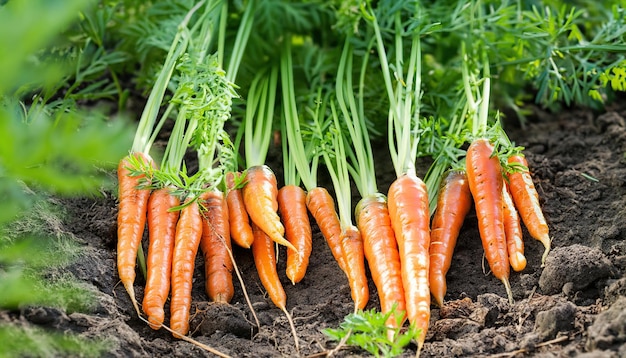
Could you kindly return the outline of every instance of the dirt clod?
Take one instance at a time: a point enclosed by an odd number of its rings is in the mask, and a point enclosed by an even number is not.
[[[582,245],[576,244],[566,247],[558,247],[552,250],[546,261],[545,267],[539,279],[539,286],[544,294],[556,294],[563,291],[565,285],[567,290],[584,290],[597,281],[608,278],[615,272],[615,268],[602,251]]]
[[[539,335],[542,340],[546,340],[555,338],[558,332],[564,332],[572,330],[574,326],[574,321],[576,310],[575,305],[570,302],[565,302],[554,307],[549,310],[540,312],[537,315],[535,323],[535,330]]]

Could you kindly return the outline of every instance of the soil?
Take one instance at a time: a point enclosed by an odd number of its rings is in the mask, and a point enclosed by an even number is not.
[[[545,264],[541,266],[542,245],[524,232],[528,265],[522,272],[512,272],[510,281],[516,303],[509,305],[502,283],[484,270],[483,253],[474,212],[468,215],[458,241],[448,278],[448,290],[443,308],[432,307],[430,328],[420,357],[626,357],[626,107],[621,106],[599,113],[581,109],[566,110],[555,116],[537,109],[524,129],[508,122],[507,133],[516,144],[524,148],[550,229],[553,248]],[[76,237],[85,249],[82,258],[65,268],[96,293],[98,304],[90,313],[68,312],[42,307],[31,307],[10,313],[2,319],[92,338],[106,339],[110,345],[106,357],[200,357],[213,355],[162,330],[154,331],[137,318],[127,294],[119,283],[115,263],[117,201],[115,192],[104,192],[100,198],[62,199],[68,215],[63,229]],[[258,278],[249,250],[234,248],[234,254],[249,296],[260,322],[260,329],[256,328],[239,281],[235,278],[236,293],[230,305],[210,304],[204,291],[203,264],[198,256],[193,290],[191,337],[233,357],[268,357],[297,356],[291,331],[284,314],[271,303]],[[287,308],[293,316],[302,356],[319,356],[337,344],[322,333],[323,328],[336,328],[353,309],[349,287],[317,227],[313,224],[314,239],[312,255],[306,277],[294,286],[285,277],[285,252],[281,251],[278,267],[288,299]],[[380,191],[386,192],[395,174],[381,144],[376,163]],[[282,178],[280,151],[273,147],[267,161]],[[368,356],[366,352],[353,346],[337,351],[337,357]],[[370,299],[367,309],[380,307],[376,289],[370,280]],[[143,279],[140,274],[135,285],[138,300],[143,296]],[[409,343],[402,356],[415,356],[416,346]]]

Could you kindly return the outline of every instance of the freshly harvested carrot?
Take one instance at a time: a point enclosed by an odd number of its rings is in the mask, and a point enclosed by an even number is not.
[[[524,253],[524,247],[522,230],[521,229],[519,216],[514,204],[506,182],[503,184],[503,205],[504,223],[506,238],[509,259],[512,269],[518,272],[523,270],[526,266],[527,262]]]
[[[369,300],[369,291],[366,273],[363,240],[360,232],[356,226],[352,225],[343,230],[340,236],[341,246],[344,259],[346,263],[346,272],[351,290],[351,294],[355,307],[355,311],[364,309]]]
[[[447,288],[446,275],[451,265],[452,259],[458,236],[467,214],[471,208],[472,198],[465,170],[449,170],[441,182],[436,209],[434,213],[431,228],[431,241],[429,251],[430,262],[429,277],[430,291],[437,305],[442,308]]]
[[[510,269],[503,218],[503,211],[502,188],[503,184],[502,169],[498,158],[491,155],[495,152],[493,146],[487,139],[477,139],[472,142],[467,150],[466,161],[466,168],[469,186],[474,200],[481,239],[487,261],[494,276],[502,281],[505,286],[509,300],[512,304],[513,300],[509,282]]]
[[[199,207],[198,202],[193,202],[182,208],[176,229],[175,242],[172,263],[171,283],[170,318],[170,327],[174,332],[174,337],[179,338],[186,335],[189,329],[189,322],[191,302],[191,295],[193,274],[195,265],[195,260],[202,234],[202,218]],[[194,199],[189,198],[186,201],[186,203]],[[203,199],[202,195],[199,200]]]
[[[258,165],[247,168],[246,183],[243,189],[243,197],[246,209],[253,223],[266,233],[274,242],[286,246],[294,251],[298,251],[293,245],[284,238],[284,227],[277,213],[278,207],[277,197],[278,191],[276,178],[272,170],[267,165]]]
[[[342,231],[340,221],[337,213],[335,209],[335,204],[333,199],[326,189],[322,187],[316,187],[308,191],[306,199],[306,204],[310,212],[315,220],[331,251],[340,268],[345,272],[346,268],[345,260],[343,256],[340,236]]]
[[[291,250],[287,250],[286,274],[293,284],[297,283],[304,278],[309,262],[310,255],[312,250],[312,232],[306,205],[306,193],[302,188],[296,185],[284,185],[278,192],[277,198],[278,204],[278,210],[286,231],[285,234],[286,239],[295,247],[297,251]]]
[[[363,197],[357,204],[355,210],[356,222],[363,238],[365,256],[367,260],[371,275],[378,292],[382,313],[385,314],[392,311],[393,306],[396,305],[396,312],[404,315],[406,309],[405,296],[402,279],[401,264],[395,236],[392,227],[387,205],[387,200],[383,194],[378,193]],[[397,327],[396,318],[391,314],[386,324],[391,327]]]
[[[251,248],[257,272],[263,286],[267,291],[268,295],[274,304],[284,312],[289,322],[294,339],[296,350],[299,351],[299,344],[292,318],[286,308],[286,303],[287,297],[279,278],[276,266],[276,255],[274,242],[264,231],[259,228],[256,224],[252,223],[252,228],[254,237],[254,241]]]
[[[276,266],[276,254],[273,240],[263,231],[256,224],[252,223],[252,228],[254,237],[254,241],[251,247],[254,261],[260,279],[263,286],[267,291],[268,295],[274,304],[281,309],[286,307],[286,303],[287,297],[279,278]]]
[[[539,241],[543,244],[545,249],[542,258],[542,267],[550,251],[551,244],[551,240],[549,236],[549,229],[541,208],[538,194],[529,171],[525,170],[517,171],[508,174],[511,194],[516,207],[528,231],[533,238]],[[526,158],[522,155],[513,155],[508,158],[508,163],[521,165],[528,169],[528,164]]]
[[[147,216],[149,237],[149,244],[147,258],[147,276],[142,306],[143,311],[147,315],[150,327],[156,330],[160,329],[164,320],[164,306],[170,291],[171,267],[176,227],[179,216],[179,210],[169,210],[181,204],[179,198],[171,193],[170,189],[166,187],[152,191],[148,203],[148,212]]]
[[[235,188],[235,176],[241,174],[238,172],[226,172],[225,179],[227,190],[227,194],[226,198],[229,212],[229,222],[230,232],[232,240],[238,245],[249,249],[254,239],[248,214],[244,203],[241,189]]]
[[[117,171],[119,190],[119,201],[117,221],[117,264],[119,277],[130,297],[137,314],[140,315],[133,285],[136,277],[135,266],[138,251],[145,228],[148,201],[151,191],[147,189],[138,189],[141,180],[146,178],[144,174],[133,176],[131,171],[140,168],[133,168],[131,161],[131,156],[150,166],[155,165],[149,155],[137,152],[123,158],[118,165]]]
[[[202,238],[200,242],[200,247],[203,253],[205,268],[205,288],[206,292],[213,302],[225,303],[229,303],[234,294],[233,277],[232,278],[233,264],[229,252],[231,249],[231,245],[229,225],[229,214],[227,204],[224,195],[221,191],[215,190],[207,193],[207,195],[203,196],[200,204],[203,208],[202,213]]]
[[[390,186],[388,192],[388,208],[392,226],[398,246],[400,258],[402,278],[405,295],[407,317],[410,323],[422,331],[418,338],[418,350],[422,349],[428,328],[430,315],[429,262],[430,230],[430,219],[428,193],[424,182],[414,174],[408,173],[397,178]]]

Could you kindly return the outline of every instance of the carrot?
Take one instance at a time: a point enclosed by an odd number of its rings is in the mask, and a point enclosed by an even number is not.
[[[176,227],[179,216],[179,210],[168,210],[181,204],[177,196],[172,195],[169,188],[162,188],[152,192],[148,202],[148,212],[147,217],[148,221],[149,241],[147,260],[147,276],[142,306],[143,311],[147,316],[151,328],[160,329],[164,320],[164,306],[169,294],[172,256],[173,252]]]
[[[203,209],[202,226],[202,238],[200,242],[200,247],[203,253],[205,268],[205,290],[213,302],[228,303],[232,299],[234,292],[232,277],[233,263],[230,257],[229,252],[231,249],[228,209],[224,194],[218,190],[208,192],[202,199],[201,205]]]
[[[424,182],[414,174],[406,174],[397,178],[390,186],[388,192],[388,203],[389,215],[398,246],[400,258],[402,278],[405,295],[407,317],[410,323],[422,331],[418,338],[418,350],[422,349],[428,328],[430,316],[429,261],[430,231],[430,219],[428,193]]]
[[[505,286],[510,302],[513,302],[509,281],[510,270],[503,219],[503,211],[502,188],[503,184],[502,169],[498,158],[491,155],[495,152],[493,146],[487,139],[477,139],[472,142],[467,150],[466,161],[466,169],[470,190],[474,200],[480,234],[485,254],[491,270],[495,277],[501,280]]]
[[[342,231],[340,222],[333,199],[326,189],[322,187],[316,187],[308,191],[306,199],[306,204],[310,212],[315,220],[331,251],[340,268],[345,272],[346,268],[345,260],[343,255],[340,235]]]
[[[298,251],[290,250],[287,251],[287,261],[286,274],[293,284],[297,283],[303,279],[307,269],[312,248],[312,233],[306,205],[306,193],[301,187],[294,185],[284,185],[278,192],[277,200],[279,213],[286,231],[285,237]]]
[[[362,237],[360,232],[356,226],[352,225],[343,230],[340,236],[341,246],[343,255],[346,265],[346,273],[351,289],[351,294],[355,307],[355,311],[364,309],[368,302],[369,298],[369,291],[365,267],[364,246]]]
[[[513,155],[508,158],[508,163],[522,165],[525,169],[508,174],[510,185],[511,194],[514,202],[523,222],[531,236],[542,243],[545,248],[542,258],[542,265],[543,267],[550,250],[551,244],[551,240],[549,236],[549,229],[540,206],[538,194],[528,170],[528,164],[526,158],[522,155]]]
[[[504,223],[509,260],[512,268],[518,272],[523,270],[526,266],[527,262],[524,253],[524,247],[522,230],[521,229],[519,216],[512,199],[508,186],[505,181],[503,188],[503,205]]]
[[[286,309],[286,303],[287,297],[283,287],[280,281],[276,267],[276,254],[273,240],[264,231],[259,228],[256,224],[252,223],[252,228],[254,237],[254,241],[252,245],[252,254],[259,277],[263,286],[267,291],[268,295],[274,304],[284,312],[289,322],[295,342],[296,350],[299,351],[299,345],[293,322],[289,313]]]
[[[137,152],[123,158],[118,165],[117,171],[119,190],[119,201],[117,221],[118,228],[117,235],[117,258],[118,274],[129,296],[138,315],[140,314],[133,286],[136,276],[135,263],[145,228],[148,201],[151,191],[147,189],[138,189],[141,180],[146,178],[144,174],[132,176],[131,171],[140,168],[133,168],[131,156],[153,167],[153,162],[149,155]]]
[[[268,295],[274,304],[281,309],[286,307],[286,294],[279,279],[276,267],[276,254],[273,241],[264,231],[259,228],[256,224],[252,223],[254,241],[251,247],[256,268],[263,287],[267,290]]]
[[[227,172],[225,178],[227,189],[227,194],[226,198],[228,206],[230,232],[232,240],[238,245],[245,248],[249,248],[254,240],[248,214],[244,203],[241,189],[235,188],[235,176],[239,176],[240,172]]]
[[[246,174],[246,183],[243,189],[243,197],[246,209],[253,223],[266,233],[273,241],[279,244],[284,245],[293,250],[298,251],[295,247],[283,237],[284,233],[284,227],[277,213],[278,207],[277,197],[278,191],[276,178],[272,170],[267,165],[257,165],[248,168]]]
[[[357,225],[363,238],[365,256],[367,260],[372,279],[377,289],[381,307],[381,312],[385,314],[392,311],[392,306],[396,305],[396,312],[404,315],[406,309],[405,296],[402,279],[401,266],[396,240],[389,215],[386,197],[382,194],[378,193],[363,197],[357,204],[355,211]],[[387,323],[390,327],[397,327],[397,317],[390,316]]]
[[[442,307],[447,288],[445,277],[451,265],[452,258],[459,233],[465,218],[471,207],[472,198],[465,170],[449,170],[441,182],[437,204],[431,227],[431,241],[429,251],[430,260],[429,277],[430,291],[438,306]]]
[[[187,205],[181,211],[178,223],[176,228],[175,241],[172,263],[171,281],[170,322],[170,327],[174,332],[174,337],[179,338],[186,335],[189,329],[189,318],[190,314],[192,281],[196,257],[202,234],[202,218],[198,203],[194,202],[188,203],[194,198],[188,198],[186,201]],[[201,195],[200,200],[205,199]]]

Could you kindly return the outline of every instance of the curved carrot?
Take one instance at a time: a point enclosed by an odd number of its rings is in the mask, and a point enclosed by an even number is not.
[[[523,222],[531,236],[542,243],[545,249],[542,258],[542,267],[550,251],[551,244],[551,240],[549,236],[549,229],[540,206],[538,194],[528,170],[512,172],[508,175],[512,197]],[[528,169],[528,163],[523,155],[514,155],[508,158],[508,164],[521,164]]]
[[[470,190],[472,194],[478,219],[479,230],[486,257],[493,275],[502,281],[505,286],[510,302],[513,302],[509,281],[510,270],[503,219],[503,211],[502,188],[503,184],[502,169],[498,158],[491,155],[495,152],[493,146],[487,139],[476,139],[469,146],[466,157],[466,168]]]
[[[268,295],[274,304],[279,308],[285,309],[287,297],[279,278],[276,266],[276,254],[273,240],[262,230],[256,224],[252,223],[252,228],[254,237],[254,241],[251,247],[254,261],[260,279],[263,286],[267,291]]]
[[[170,327],[174,333],[174,337],[179,338],[186,335],[189,329],[189,322],[191,302],[191,295],[193,274],[195,265],[195,260],[202,234],[202,219],[198,203],[192,202],[181,210],[179,220],[176,227],[175,244],[172,262],[171,284],[170,319]],[[193,199],[189,198],[185,201],[188,202]]]
[[[252,251],[253,257],[258,274],[262,284],[267,291],[268,295],[274,304],[283,311],[286,316],[290,326],[294,340],[296,351],[299,352],[299,344],[293,320],[286,308],[286,294],[280,281],[276,267],[276,253],[274,247],[274,242],[264,231],[259,228],[256,224],[252,223],[252,227],[254,239],[252,246]]]
[[[203,253],[205,268],[205,290],[213,302],[229,303],[234,294],[234,288],[232,278],[233,263],[229,253],[231,249],[228,209],[226,201],[223,193],[217,190],[209,192],[203,197],[200,204],[203,208],[202,215],[202,237],[200,243],[200,247]]]
[[[148,221],[149,243],[147,258],[147,276],[142,306],[143,311],[147,316],[151,328],[160,329],[164,320],[164,306],[169,294],[170,288],[171,267],[176,227],[179,216],[179,210],[168,210],[181,204],[177,196],[172,195],[169,188],[162,188],[152,192],[148,202],[148,212],[147,217]]]
[[[436,210],[433,216],[431,228],[431,241],[429,251],[430,262],[429,273],[429,281],[431,294],[438,306],[442,307],[447,288],[446,275],[450,267],[458,236],[467,214],[471,208],[472,198],[465,170],[449,170],[443,179],[440,186]]]
[[[524,253],[524,247],[522,230],[521,229],[519,216],[514,204],[507,185],[506,182],[503,186],[503,205],[504,223],[509,260],[512,268],[518,272],[523,270],[526,266],[527,262]]]
[[[343,230],[340,237],[342,251],[346,264],[346,272],[351,290],[351,295],[355,305],[355,311],[364,309],[368,302],[369,298],[369,291],[365,267],[364,246],[361,234],[357,227],[352,225]]]
[[[430,232],[430,220],[428,195],[426,185],[415,174],[406,174],[397,178],[390,186],[388,192],[388,203],[389,215],[398,246],[400,258],[403,285],[405,296],[407,317],[410,323],[415,325],[421,332],[418,338],[418,352],[423,347],[430,318],[429,260]]]
[[[306,204],[310,212],[314,218],[334,257],[341,269],[345,272],[346,268],[345,260],[343,256],[340,236],[342,231],[340,221],[337,213],[335,209],[335,204],[333,199],[326,189],[322,187],[317,187],[308,191],[306,199]]]
[[[286,274],[293,284],[297,283],[304,278],[309,263],[309,259],[312,249],[312,232],[306,205],[306,193],[301,187],[294,185],[284,185],[278,192],[277,198],[278,204],[278,210],[286,231],[285,236],[288,241],[295,247],[297,251],[291,250],[287,250]]]
[[[225,174],[225,179],[227,190],[227,194],[226,198],[228,206],[229,216],[229,222],[230,232],[232,240],[238,245],[245,248],[249,248],[254,240],[248,214],[243,201],[242,190],[235,187],[235,176],[241,174],[238,172],[229,172]]]
[[[133,285],[136,277],[135,266],[138,250],[144,233],[147,214],[147,204],[151,191],[147,189],[138,189],[141,180],[145,178],[144,174],[133,176],[131,171],[138,168],[133,168],[131,162],[131,156],[151,166],[155,165],[152,160],[147,154],[136,152],[123,158],[118,165],[117,171],[119,190],[118,194],[119,198],[117,222],[117,264],[119,277],[130,297],[137,314],[141,314],[135,296]]]
[[[297,251],[295,247],[284,238],[284,227],[277,213],[278,207],[277,199],[278,191],[276,177],[270,168],[265,165],[249,167],[246,172],[246,183],[243,188],[243,197],[246,209],[253,223],[266,233],[273,241],[279,244],[284,245],[293,250]]]
[[[357,204],[355,211],[356,221],[364,242],[364,251],[373,281],[377,289],[381,307],[381,312],[385,314],[392,311],[393,306],[396,305],[396,312],[404,315],[406,308],[404,289],[402,281],[401,266],[397,245],[388,211],[386,197],[379,193],[362,198]],[[397,317],[390,315],[387,324],[391,327],[397,327]]]

